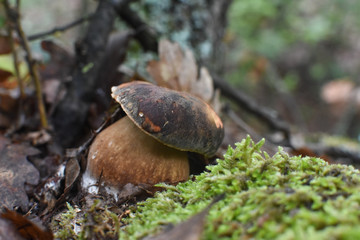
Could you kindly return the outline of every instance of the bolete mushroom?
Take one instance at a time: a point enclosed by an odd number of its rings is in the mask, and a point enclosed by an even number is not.
[[[223,125],[220,119],[210,106],[203,101],[187,93],[179,92],[144,82],[135,81],[117,86],[112,88],[112,96],[121,106],[127,115],[104,130],[96,137],[89,150],[86,174],[95,179],[99,179],[112,186],[120,186],[129,183],[137,184],[142,183],[153,184],[161,182],[174,182],[186,180],[189,175],[189,164],[186,152],[195,152],[207,156],[211,156],[215,154],[223,138]]]

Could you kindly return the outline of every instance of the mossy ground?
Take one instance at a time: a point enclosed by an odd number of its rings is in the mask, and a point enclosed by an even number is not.
[[[145,236],[158,234],[168,223],[176,224],[199,212],[204,208],[218,195],[225,193],[226,197],[212,207],[208,215],[202,239],[356,239],[360,239],[360,176],[359,171],[350,166],[338,165],[330,165],[318,158],[304,157],[291,157],[280,149],[274,156],[269,156],[260,149],[264,141],[255,144],[249,137],[237,144],[235,149],[229,148],[223,160],[218,160],[218,165],[208,166],[208,171],[187,182],[181,183],[176,186],[163,185],[167,190],[156,194],[154,198],[150,198],[146,201],[139,203],[137,207],[125,221],[128,225],[120,230],[120,239],[140,239]]]
[[[281,149],[274,156],[270,156],[265,152],[261,151],[262,141],[256,144],[249,137],[236,144],[235,149],[229,148],[223,160],[218,160],[218,164],[207,168],[207,171],[186,182],[174,186],[161,184],[166,190],[158,193],[152,198],[138,204],[127,218],[121,220],[125,225],[119,222],[117,214],[111,212],[96,201],[87,208],[76,211],[70,205],[68,211],[59,215],[58,220],[54,219],[51,225],[56,237],[62,239],[87,239],[91,236],[97,236],[101,238],[112,239],[119,235],[119,239],[138,239],[161,232],[169,224],[176,224],[186,220],[206,207],[217,196],[225,193],[225,198],[212,206],[207,217],[202,239],[356,239],[360,239],[360,175],[359,171],[350,166],[340,165],[331,165],[319,158],[295,156],[291,157]]]

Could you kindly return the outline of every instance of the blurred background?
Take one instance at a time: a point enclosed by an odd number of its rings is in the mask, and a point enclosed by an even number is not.
[[[289,123],[292,131],[306,135],[321,133],[337,136],[349,137],[357,142],[360,138],[359,110],[360,106],[360,90],[359,86],[360,64],[360,2],[355,0],[301,0],[295,1],[273,0],[161,0],[141,0],[130,2],[131,9],[145,21],[160,38],[166,38],[192,50],[199,65],[206,66],[212,75],[225,81],[242,93],[249,96],[259,105],[276,110],[282,119]],[[28,36],[67,24],[93,12],[97,5],[97,1],[73,0],[54,1],[48,0],[23,1],[21,8],[23,28]],[[127,56],[123,65],[134,70],[147,79],[146,62],[157,57],[155,52],[145,52],[137,41],[131,41],[127,50]],[[74,54],[74,43],[83,36],[86,27],[85,23],[69,30],[47,37]],[[248,114],[232,102],[224,99],[227,105],[234,108],[237,115],[260,133],[264,132],[262,124],[255,117]],[[41,47],[41,39],[31,41],[31,48],[35,56],[46,64],[50,57]],[[119,18],[115,25],[117,31],[124,31],[130,28]],[[4,16],[0,21],[4,25]]]

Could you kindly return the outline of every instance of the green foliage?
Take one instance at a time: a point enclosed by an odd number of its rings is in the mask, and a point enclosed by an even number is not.
[[[338,30],[343,26],[344,22],[340,21],[344,15],[350,13],[355,14],[355,12],[350,11],[353,1],[336,1],[322,0],[315,3],[311,3],[305,0],[297,1],[285,1],[277,0],[273,1],[261,0],[242,0],[240,1],[234,1],[229,14],[229,30],[237,34],[240,38],[244,45],[244,48],[253,50],[267,57],[275,57],[295,42],[303,42],[311,44],[315,44],[323,40],[336,36]],[[355,5],[359,8],[359,3]]]
[[[321,82],[350,75],[356,77],[358,73],[358,69],[346,67],[351,58],[340,58],[347,52],[353,52],[355,48],[352,38],[359,35],[360,20],[357,16],[360,8],[360,2],[351,0],[326,0],[312,1],[308,0],[288,1],[276,0],[272,1],[262,0],[237,0],[232,3],[228,16],[229,22],[228,34],[233,41],[230,54],[232,62],[236,61],[240,63],[226,74],[229,81],[248,88],[250,78],[247,73],[248,66],[244,66],[244,58],[249,52],[257,56],[265,57],[274,65],[279,64],[278,61],[293,61],[292,68],[303,67],[297,71],[309,72],[307,80]],[[295,60],[297,55],[305,57],[301,60]],[[283,69],[283,71],[292,71],[295,69]],[[301,75],[296,77],[301,79]],[[285,60],[281,58],[286,56]]]
[[[236,145],[235,149],[230,147],[224,156],[224,160],[219,160],[217,165],[209,166],[208,171],[196,177],[194,181],[190,180],[175,186],[161,185],[168,189],[139,204],[127,220],[128,225],[120,232],[120,239],[139,239],[145,236],[157,234],[169,223],[176,224],[199,212],[210,203],[215,196],[225,193],[227,197],[212,207],[209,213],[203,235],[203,239],[324,239],[328,238],[337,239],[356,239],[360,237],[359,223],[360,215],[360,173],[351,166],[337,165],[330,165],[318,158],[302,157],[291,157],[280,148],[277,154],[271,157],[260,149],[264,141],[255,144],[249,137]]]
[[[245,49],[251,49],[267,56],[273,56],[283,49],[290,40],[291,35],[287,33],[286,28],[278,29],[279,26],[274,24],[278,17],[278,8],[287,7],[290,9],[295,2],[256,0],[253,1],[249,0],[245,0],[241,1],[235,1],[230,9],[229,18],[229,29],[239,36]]]

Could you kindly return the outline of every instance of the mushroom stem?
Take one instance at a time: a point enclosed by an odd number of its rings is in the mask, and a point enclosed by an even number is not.
[[[120,186],[129,183],[137,184],[141,183],[154,184],[161,182],[170,182],[170,183],[187,180],[189,173],[189,165],[186,153],[164,145],[138,128],[128,117],[124,117],[113,124],[101,132],[95,139],[89,150],[87,168],[87,173],[92,177],[112,186]]]

